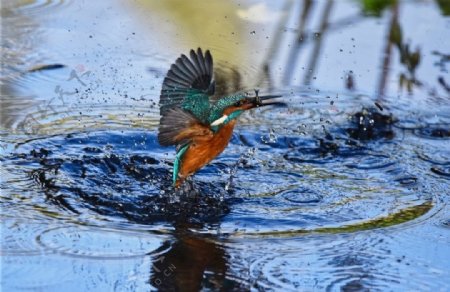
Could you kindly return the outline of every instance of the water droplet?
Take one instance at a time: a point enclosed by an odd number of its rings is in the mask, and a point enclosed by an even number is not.
[[[254,30],[250,32],[251,35],[255,35],[256,34],[256,30],[255,32]]]
[[[266,136],[261,136],[261,138],[262,142],[267,143],[275,143],[277,141],[277,137],[273,129],[271,128],[268,135]]]

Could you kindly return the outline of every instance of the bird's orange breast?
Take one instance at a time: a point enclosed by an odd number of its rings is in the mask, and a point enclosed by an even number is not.
[[[228,144],[232,136],[234,126],[236,121],[234,120],[223,126],[216,134],[206,138],[202,137],[194,138],[192,143],[184,154],[181,161],[181,166],[179,174],[180,178],[182,179],[194,173],[212,160],[224,150]]]

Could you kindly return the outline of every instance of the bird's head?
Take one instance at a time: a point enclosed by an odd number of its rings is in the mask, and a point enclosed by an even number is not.
[[[219,100],[216,104],[216,113],[220,112],[219,118],[216,114],[216,119],[212,120],[211,126],[219,126],[227,123],[235,119],[243,113],[243,112],[254,108],[272,105],[273,106],[285,106],[286,104],[280,101],[275,101],[275,99],[282,97],[278,95],[271,95],[259,96],[258,92],[259,91],[255,90],[255,96],[249,96],[244,94],[240,94],[226,97]]]

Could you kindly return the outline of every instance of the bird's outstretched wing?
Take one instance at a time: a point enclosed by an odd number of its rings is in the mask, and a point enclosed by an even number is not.
[[[209,127],[203,124],[194,116],[189,112],[180,108],[175,107],[167,110],[165,114],[161,117],[158,138],[159,143],[163,146],[176,145],[181,145],[186,144],[200,137],[209,137],[213,135],[213,133]]]
[[[197,137],[210,135],[211,131],[207,125],[210,108],[210,96],[214,94],[215,84],[213,78],[213,62],[211,54],[208,49],[204,54],[199,47],[197,51],[191,50],[189,54],[190,58],[183,54],[176,61],[169,70],[163,82],[160,98],[160,113],[161,115],[158,138],[160,144],[164,146],[185,144]]]
[[[182,54],[170,68],[163,82],[160,98],[160,113],[163,117],[169,109],[176,107],[182,107],[201,119],[205,118],[197,115],[204,114],[197,111],[209,108],[209,96],[214,95],[215,85],[213,78],[213,59],[208,49],[203,53],[199,47],[197,51],[191,50],[188,58],[186,55]]]

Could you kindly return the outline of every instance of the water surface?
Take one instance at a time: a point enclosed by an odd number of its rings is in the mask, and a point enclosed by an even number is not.
[[[2,3],[1,150],[2,175],[1,210],[1,287],[6,291],[29,290],[61,291],[98,290],[266,290],[300,291],[373,290],[449,290],[450,220],[449,204],[450,154],[450,125],[449,30],[449,8],[444,1],[387,1],[386,5],[373,5],[377,1],[210,1],[124,1],[23,1]],[[260,89],[264,92],[283,95],[288,107],[257,109],[241,118],[228,148],[179,191],[171,188],[171,172],[175,149],[161,147],[156,140],[159,117],[158,100],[161,83],[171,63],[181,54],[199,46],[210,49],[215,59],[216,79],[223,92]]]

